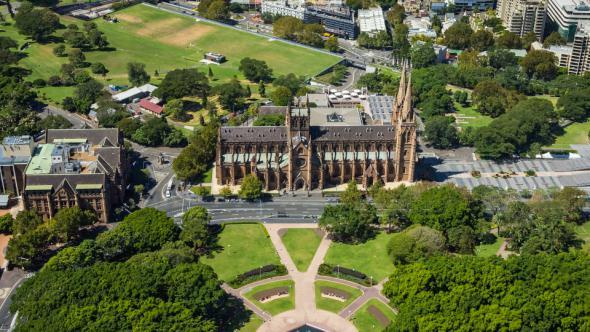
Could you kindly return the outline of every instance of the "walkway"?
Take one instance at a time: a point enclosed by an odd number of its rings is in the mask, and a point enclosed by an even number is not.
[[[374,286],[368,287],[346,280],[327,276],[318,276],[318,270],[331,244],[331,240],[325,235],[322,239],[306,272],[298,271],[282,241],[279,230],[289,228],[317,228],[316,224],[265,224],[270,238],[277,251],[282,264],[286,266],[289,276],[280,276],[262,280],[249,284],[238,289],[234,289],[226,284],[222,285],[225,291],[241,299],[249,309],[266,321],[257,331],[262,332],[290,331],[305,324],[327,331],[350,332],[357,331],[356,327],[348,319],[363,305],[370,299],[376,299],[386,304],[390,301],[381,294],[382,286],[386,279]],[[295,309],[272,316],[259,308],[243,295],[254,287],[271,282],[292,279],[295,285]],[[361,290],[363,294],[338,314],[317,309],[315,299],[315,280],[325,280],[353,287]]]

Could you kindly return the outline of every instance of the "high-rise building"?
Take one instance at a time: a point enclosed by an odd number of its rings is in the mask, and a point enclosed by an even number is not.
[[[543,44],[536,42],[532,44],[532,49],[549,51],[555,55],[556,63],[559,67],[566,68],[568,73],[572,75],[581,75],[589,71],[590,71],[590,24],[581,24],[577,27],[573,42],[566,46],[561,46],[553,45],[548,48],[543,48]]]
[[[539,40],[543,38],[544,31],[546,12],[544,0],[498,0],[498,5],[497,12],[503,24],[507,29],[509,31],[519,35],[521,37],[530,32],[534,32]]]
[[[590,23],[590,6],[585,1],[577,0],[548,0],[547,5],[547,12],[548,20],[557,27],[557,31],[569,42],[573,41],[579,24]]]

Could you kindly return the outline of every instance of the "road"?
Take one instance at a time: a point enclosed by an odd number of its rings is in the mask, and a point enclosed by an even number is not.
[[[8,331],[14,316],[10,311],[10,307],[13,293],[28,276],[23,270],[15,269],[11,271],[4,271],[0,280],[0,289],[3,293],[1,298],[0,309],[0,331]]]
[[[72,128],[78,129],[83,128],[95,128],[96,124],[84,118],[78,114],[69,112],[49,105],[46,105],[41,111],[39,115],[43,118],[50,114],[53,115],[60,115],[66,118],[73,126]]]
[[[170,217],[178,217],[189,208],[197,205],[205,207],[211,216],[214,223],[228,222],[252,219],[266,222],[277,223],[291,222],[300,223],[315,223],[323,211],[326,205],[334,203],[322,198],[295,197],[281,198],[276,198],[272,201],[246,202],[204,202],[196,199],[186,198],[175,195],[173,197],[161,200],[156,203],[146,204],[145,207],[153,207],[166,212]]]

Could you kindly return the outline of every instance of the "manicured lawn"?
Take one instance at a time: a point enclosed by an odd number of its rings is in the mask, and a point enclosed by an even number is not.
[[[548,147],[550,148],[563,149],[571,149],[570,144],[585,144],[589,143],[588,136],[590,129],[590,120],[582,123],[574,123],[564,128],[565,133],[561,136],[557,137],[555,143]]]
[[[364,332],[381,331],[387,327],[381,324],[368,310],[371,305],[376,307],[386,316],[392,321],[393,321],[396,315],[394,311],[387,305],[380,301],[373,299],[371,299],[360,308],[354,315],[351,320],[360,332]]]
[[[386,247],[391,235],[382,232],[373,239],[361,244],[353,245],[333,242],[325,258],[326,263],[354,269],[363,273],[370,277],[372,276],[374,281],[378,282],[391,274],[394,268],[393,264],[387,253]]]
[[[249,321],[238,331],[242,332],[255,332],[264,322],[258,315],[252,314]]]
[[[357,298],[362,295],[362,291],[358,289],[337,283],[321,280],[315,281],[315,288],[316,304],[319,309],[330,311],[335,313],[339,313],[343,309],[351,303]],[[345,301],[340,301],[324,297],[322,297],[321,292],[321,286],[325,286],[333,288],[344,291],[350,294],[350,297]]]
[[[313,258],[316,251],[322,239],[315,229],[288,229],[282,236],[282,240],[298,270],[302,272],[306,271]]]
[[[243,79],[238,69],[240,60],[246,56],[266,61],[274,71],[275,76],[290,73],[311,77],[324,69],[338,62],[341,58],[305,48],[231,29],[203,22],[187,17],[152,8],[145,5],[136,5],[113,14],[119,19],[119,23],[110,23],[100,19],[93,20],[109,41],[113,51],[96,51],[84,52],[88,63],[103,62],[109,71],[106,78],[95,77],[106,84],[127,84],[127,63],[132,61],[144,63],[153,83],[158,84],[168,71],[180,68],[198,68],[206,73],[209,65],[200,63],[204,53],[210,51],[224,54],[229,60],[221,65],[211,65],[214,76],[212,84],[219,84],[235,75]],[[59,74],[60,66],[68,61],[66,57],[57,57],[51,53],[56,44],[50,43],[43,45],[33,43],[25,52],[27,57],[20,61],[21,66],[33,70],[28,79],[33,80],[37,78],[46,79],[50,76]],[[25,37],[18,34],[13,25],[2,27],[3,34],[14,38],[21,44],[25,42]],[[58,103],[66,93],[55,91],[59,89],[47,89],[47,96]],[[81,26],[83,21],[69,17],[61,17],[61,23],[65,25],[73,23]],[[61,35],[63,31],[57,31],[56,35]]]
[[[280,264],[280,260],[271,241],[266,234],[264,228],[261,224],[254,223],[252,224],[226,224],[219,238],[218,244],[222,247],[222,250],[213,254],[212,257],[207,257],[200,260],[205,264],[210,265],[222,280],[227,281],[231,280],[238,275],[247,271],[269,264]]]
[[[294,309],[295,305],[294,298],[294,284],[292,280],[284,280],[263,285],[255,287],[245,293],[245,297],[252,301],[253,303],[261,309],[269,313],[273,316],[286,311]],[[285,286],[290,288],[289,296],[280,298],[264,303],[257,301],[254,297],[255,294],[262,291]]]
[[[590,222],[586,222],[586,223],[575,227],[575,231],[578,236],[583,240],[586,242],[582,245],[582,250],[583,250],[588,253],[590,253]]]
[[[476,255],[480,257],[485,257],[494,256],[497,252],[504,241],[505,239],[501,237],[498,237],[495,242],[491,244],[485,244],[476,246],[475,251]]]
[[[468,127],[480,127],[487,126],[492,120],[492,118],[488,116],[478,113],[473,106],[464,107],[458,103],[454,101],[454,106],[456,110],[456,122],[458,126],[463,128]]]

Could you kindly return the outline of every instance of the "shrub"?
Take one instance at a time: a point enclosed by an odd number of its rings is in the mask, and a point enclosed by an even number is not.
[[[32,83],[32,85],[36,88],[41,88],[46,86],[46,81],[42,79],[38,78],[40,79],[35,79]]]
[[[228,283],[231,287],[235,288],[239,288],[245,285],[255,281],[264,279],[276,276],[287,275],[287,268],[283,265],[277,265],[271,264],[269,265],[263,266],[260,268],[253,269],[239,275]]]
[[[475,178],[480,178],[481,176],[481,172],[476,170],[472,170],[474,171],[471,171],[471,176]]]
[[[9,214],[0,217],[0,233],[5,234],[12,234],[12,229],[14,221],[13,217]]]
[[[371,281],[366,274],[355,270],[340,266],[336,266],[324,263],[320,265],[318,270],[318,274],[321,275],[336,277],[358,283],[364,285],[370,285]]]
[[[50,86],[60,86],[62,82],[60,77],[55,75],[48,78],[47,84]]]
[[[526,176],[536,176],[536,172],[534,170],[530,170],[530,169],[525,172]]]

